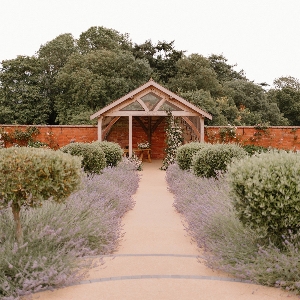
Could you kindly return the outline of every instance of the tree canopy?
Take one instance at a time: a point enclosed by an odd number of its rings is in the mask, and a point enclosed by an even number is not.
[[[231,65],[223,54],[212,54],[206,57],[198,53],[185,55],[186,50],[176,49],[175,42],[159,41],[155,44],[149,39],[140,44],[132,42],[128,33],[121,33],[115,30],[95,25],[80,34],[78,40],[68,33],[62,34],[41,46],[34,56],[19,56],[14,59],[2,61],[0,69],[0,124],[90,124],[89,116],[106,105],[148,81],[150,77],[179,95],[213,115],[213,121],[206,120],[207,124],[216,125],[254,125],[260,123],[267,123],[271,125],[300,125],[300,80],[290,76],[281,77],[274,80],[274,88],[267,90],[265,84],[257,84],[247,78],[243,70],[237,70],[237,65]]]

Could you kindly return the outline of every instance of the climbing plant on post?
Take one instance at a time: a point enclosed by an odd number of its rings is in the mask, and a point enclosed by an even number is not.
[[[166,142],[167,146],[165,150],[166,154],[165,158],[163,160],[163,164],[161,168],[162,170],[166,170],[170,164],[171,164],[175,163],[175,159],[177,150],[178,147],[182,145],[183,141],[182,130],[176,119],[175,119],[171,111],[167,111],[168,118],[168,122],[166,130]]]

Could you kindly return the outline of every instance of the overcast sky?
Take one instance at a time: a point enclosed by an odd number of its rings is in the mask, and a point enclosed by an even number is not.
[[[154,43],[164,40],[168,42],[175,40],[175,49],[180,50],[187,50],[186,54],[197,53],[206,56],[212,54],[223,54],[230,64],[237,64],[236,70],[244,70],[247,77],[257,83],[266,82],[271,85],[273,80],[281,76],[292,76],[300,79],[300,0],[149,0],[0,0],[0,61],[14,58],[18,55],[34,55],[41,45],[64,33],[70,33],[76,38],[92,26],[102,26],[114,29],[122,33],[128,33],[134,43],[141,43],[150,38]]]

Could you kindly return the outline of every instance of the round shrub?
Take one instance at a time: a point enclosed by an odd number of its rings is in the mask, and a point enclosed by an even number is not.
[[[198,151],[193,157],[192,164],[192,168],[193,172],[196,176],[205,177],[217,177],[218,173],[226,171],[227,165],[231,162],[234,157],[240,159],[248,155],[239,145],[233,144],[207,144],[204,148]]]
[[[88,173],[93,173],[100,174],[102,169],[106,167],[106,160],[104,152],[102,149],[93,144],[87,143],[82,143],[78,142],[76,143],[72,143],[65,146],[59,149],[63,152],[70,154],[73,156],[81,156],[82,158],[82,166],[85,172]]]
[[[178,147],[175,160],[182,171],[183,170],[189,170],[191,166],[193,155],[200,150],[204,148],[206,144],[204,143],[195,142],[191,142],[189,143]]]
[[[14,201],[19,202],[23,205],[35,206],[39,206],[41,201],[51,197],[56,201],[60,202],[70,195],[80,182],[81,174],[81,163],[80,158],[75,157],[56,151],[48,149],[21,147],[11,147],[11,148],[0,149],[0,208],[4,201]]]
[[[80,158],[71,156],[63,153],[48,149],[22,147],[12,148],[0,149],[0,209],[10,205],[14,216],[17,243],[22,244],[23,238],[20,215],[21,206],[33,207],[37,207],[41,206],[43,201],[51,198],[57,202],[63,202],[77,187],[81,180],[81,162]]]
[[[261,233],[262,237],[266,236],[276,242],[282,238],[282,235],[287,235],[300,229],[300,155],[295,153],[289,153],[282,151],[272,151],[269,153],[265,153],[245,158],[240,161],[234,161],[228,168],[228,179],[235,206],[238,216],[242,223],[256,230]]]
[[[98,142],[93,142],[92,144],[97,146],[101,148],[103,151],[105,155],[106,161],[106,166],[109,167],[114,167],[122,160],[123,152],[123,151],[119,144],[112,142],[104,141],[100,141],[102,142],[96,141]]]

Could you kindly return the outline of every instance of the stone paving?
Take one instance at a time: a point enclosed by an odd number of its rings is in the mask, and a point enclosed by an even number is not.
[[[213,271],[201,263],[201,253],[185,232],[182,219],[172,206],[173,196],[167,189],[165,178],[165,172],[160,170],[161,161],[154,161],[150,163],[144,163],[139,189],[134,196],[136,203],[134,209],[126,214],[123,220],[125,234],[118,250],[114,255],[109,255],[104,257],[105,264],[90,270],[87,279],[78,284],[53,291],[42,292],[34,295],[34,299],[45,300],[79,300],[83,299],[92,300],[148,300],[152,299],[159,300],[194,299],[213,300],[217,299],[228,300],[238,299],[243,300],[263,300],[300,299],[281,290],[242,282],[225,274]]]

